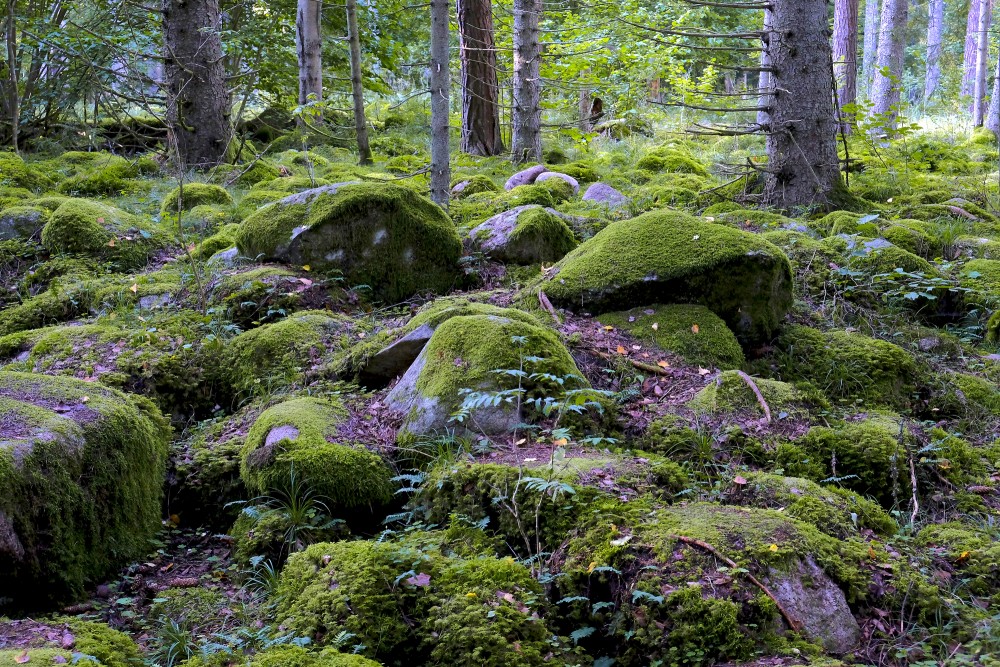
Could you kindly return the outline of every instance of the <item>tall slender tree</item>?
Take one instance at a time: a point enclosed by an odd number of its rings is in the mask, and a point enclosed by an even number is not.
[[[941,71],[940,61],[944,23],[944,12],[945,4],[944,0],[929,0],[928,9],[928,19],[925,84],[923,99],[924,105],[928,104],[939,86]]]
[[[367,128],[364,100],[360,35],[358,24],[356,0],[346,0],[346,5],[352,91],[353,110],[360,165],[366,165],[371,164],[372,160]]]
[[[462,91],[462,117],[461,150],[467,153],[484,156],[499,155],[505,151],[500,131],[499,106],[499,87],[491,0],[457,0],[457,7],[460,53]]]
[[[1000,141],[1000,57],[998,57],[993,84],[992,93],[984,124],[986,128],[992,131]]]
[[[874,77],[874,65],[876,60],[879,37],[880,0],[865,0],[865,14],[863,30],[862,63],[862,83],[861,87],[865,97],[870,99],[872,82]]]
[[[885,119],[880,131],[890,131],[895,129],[899,106],[904,59],[906,27],[908,16],[908,0],[883,0],[882,12],[880,18],[880,30],[874,78],[872,86],[872,113]]]
[[[298,103],[303,106],[312,102],[321,102],[323,98],[321,25],[322,17],[322,0],[297,0],[296,25],[296,49],[298,61],[298,80],[299,86]]]
[[[512,158],[514,162],[541,161],[541,93],[540,62],[541,56],[539,24],[543,6],[542,0],[513,0],[514,22],[513,110],[512,117]]]
[[[983,4],[982,0],[969,0],[969,8],[967,16],[966,35],[965,40],[960,95],[971,97],[974,93],[977,68],[979,37],[979,18]],[[987,1],[988,9],[992,12],[992,2]]]
[[[976,128],[983,125],[985,112],[987,72],[988,67],[989,35],[989,27],[991,23],[992,15],[991,0],[979,0],[980,4],[978,20],[975,73],[973,89],[973,103],[972,107],[973,123]]]
[[[857,95],[857,45],[859,0],[836,0],[834,18],[833,57],[835,78],[837,86],[837,96],[840,107],[841,120],[846,121],[846,115],[843,110],[847,106],[856,104]],[[850,132],[850,123],[842,122],[843,131]]]
[[[19,149],[20,106],[17,42],[17,31],[15,19],[16,0],[7,0],[6,7],[6,17],[4,23],[4,35],[6,50],[6,55],[4,63],[8,80],[6,81],[7,97],[4,101],[9,113],[11,145],[16,154]]]
[[[430,92],[431,96],[431,162],[430,189],[431,199],[443,207],[447,208],[450,194],[450,171],[449,118],[450,96],[449,47],[449,0],[431,0]]]
[[[182,168],[208,168],[223,163],[231,135],[231,107],[227,90],[220,30],[220,12],[218,0],[163,0],[161,12],[164,43],[164,68],[167,103],[167,127],[175,159]]]

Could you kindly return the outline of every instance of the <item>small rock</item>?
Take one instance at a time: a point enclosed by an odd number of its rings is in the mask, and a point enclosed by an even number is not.
[[[428,324],[423,324],[375,354],[359,372],[359,379],[363,385],[370,388],[386,386],[391,380],[401,375],[411,366],[433,334],[434,329]]]
[[[604,183],[597,182],[589,186],[582,198],[585,201],[591,201],[606,204],[612,207],[617,207],[625,205],[631,200],[614,188]]]
[[[918,349],[922,352],[929,352],[940,347],[941,343],[940,339],[936,337],[926,337],[928,338],[923,338],[918,341]]]
[[[547,171],[545,165],[536,165],[515,173],[505,184],[505,190],[509,191],[516,187],[534,183],[537,177]]]
[[[535,179],[536,184],[551,179],[560,179],[568,183],[573,189],[574,196],[579,193],[579,185],[578,181],[569,175],[558,172],[544,172]]]
[[[767,584],[777,600],[793,619],[802,624],[803,631],[808,637],[818,640],[827,651],[836,654],[844,654],[854,649],[860,640],[861,630],[848,605],[843,592],[815,562],[808,556],[796,569],[778,574],[773,572]]]

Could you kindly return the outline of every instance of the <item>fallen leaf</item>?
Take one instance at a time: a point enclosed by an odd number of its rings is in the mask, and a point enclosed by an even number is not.
[[[959,556],[957,559],[957,563],[961,563],[965,561],[968,560],[971,555],[971,551],[963,551]]]
[[[733,483],[737,485],[747,485],[747,480],[743,477],[738,475],[733,479]]]
[[[138,289],[137,283],[133,283],[133,285],[129,288],[133,293],[137,293]]]
[[[628,354],[626,350],[623,346],[619,345],[618,347],[617,345],[617,354],[622,355]]]
[[[698,324],[693,324],[691,327],[691,331],[695,334],[699,334],[700,329]]]
[[[605,331],[609,331],[609,332],[614,330],[614,327],[612,326],[605,326],[603,327]]]
[[[302,268],[305,271],[311,271],[311,266],[307,264],[308,265],[303,265]]]
[[[658,330],[659,326],[657,322],[656,324],[655,321],[651,326],[651,327],[654,331]]]
[[[589,564],[587,571],[588,574],[592,573],[597,566],[597,565],[596,561],[594,561]]]
[[[564,446],[568,444],[568,440],[565,438],[560,438],[553,441],[553,443],[557,446]]]
[[[702,368],[700,367],[698,371],[700,376],[701,375],[703,376],[709,374],[711,371],[708,369]]]
[[[661,360],[657,362],[658,367],[665,369],[669,367],[670,367],[670,365],[667,361],[663,360]]]
[[[476,598],[479,596],[474,592],[470,592],[466,594],[466,597],[471,598]]]
[[[14,658],[14,662],[18,664],[23,664],[29,662],[30,658],[26,649]]]
[[[429,574],[424,573],[420,573],[410,577],[405,580],[409,585],[420,587],[425,587],[430,584],[431,578]]]
[[[108,241],[107,246],[110,247],[115,247],[115,239],[112,239]]]
[[[86,395],[81,398],[81,402],[86,403],[90,401],[89,396],[86,396]]]

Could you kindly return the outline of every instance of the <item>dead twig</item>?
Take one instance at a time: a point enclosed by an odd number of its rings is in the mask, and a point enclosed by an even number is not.
[[[544,292],[545,291],[539,290],[538,297],[540,304],[552,317],[556,323],[556,324],[561,325],[562,321],[550,300]]]
[[[671,375],[665,369],[649,364],[625,357],[626,360],[634,367],[642,371],[662,376],[667,376]],[[589,348],[590,351],[600,357],[607,360],[612,360],[618,357],[609,353],[604,352],[593,348]]]
[[[768,405],[757,385],[749,375],[742,371],[737,371],[738,374],[754,393],[765,414],[767,423],[771,423],[772,419],[771,413]]]

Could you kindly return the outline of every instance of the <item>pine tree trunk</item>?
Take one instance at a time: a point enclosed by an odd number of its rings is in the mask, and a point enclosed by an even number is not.
[[[851,125],[847,114],[843,112],[844,107],[855,104],[857,97],[857,46],[858,24],[858,0],[836,0],[835,9],[833,48],[834,73],[838,88],[837,92],[843,131],[849,134]]]
[[[578,129],[584,133],[588,133],[592,131],[591,112],[593,102],[590,87],[586,85],[580,89],[578,105],[579,109],[579,114]]]
[[[220,13],[218,0],[163,0],[162,8],[163,32],[165,45],[164,64],[168,135],[178,163],[182,168],[210,168],[223,162],[231,135],[231,112],[226,84],[220,32]]]
[[[772,0],[772,8],[766,11],[765,24],[772,27],[767,46],[768,58],[774,70],[771,75],[773,93],[769,111],[769,129],[766,142],[768,161],[765,177],[764,199],[766,204],[785,210],[813,207],[827,208],[841,183],[836,142],[836,114],[833,103],[833,83],[828,73],[825,77],[817,73],[829,72],[831,53],[827,0]]]
[[[908,9],[908,0],[884,0],[880,20],[880,30],[872,92],[872,113],[883,118],[881,130],[875,133],[888,132],[895,129],[899,103],[904,60],[905,38]]]
[[[927,44],[925,87],[923,101],[925,105],[929,103],[939,85],[941,72],[940,65],[942,38],[944,23],[944,0],[930,0],[928,7],[928,21]]]
[[[992,93],[988,110],[986,114],[985,127],[993,132],[1000,140],[1000,58],[998,58],[993,85]]]
[[[298,0],[296,19],[296,46],[298,61],[299,105],[306,105],[311,101],[322,102],[322,63],[321,18],[322,2],[318,0]]]
[[[449,47],[449,0],[431,0],[431,63],[430,68],[431,120],[431,166],[430,187],[431,199],[443,207],[447,209],[450,193],[449,103],[450,97]]]
[[[17,35],[15,19],[15,12],[16,4],[15,0],[7,0],[7,13],[5,25],[6,65],[8,79],[6,83],[7,93],[6,105],[9,116],[10,128],[10,140],[13,151],[18,154],[19,148],[20,106],[18,61],[17,54]]]
[[[541,94],[539,25],[542,8],[542,0],[514,0],[514,55],[513,78],[512,147],[512,160],[516,163],[541,160],[541,117],[540,98]]]
[[[353,111],[359,155],[359,165],[367,165],[372,163],[365,112],[360,41],[360,36],[358,25],[356,0],[346,0],[352,91]]]
[[[988,32],[992,17],[991,0],[979,0],[980,4],[978,21],[976,59],[976,69],[973,90],[973,123],[976,128],[983,125],[985,112],[987,71],[988,67],[989,36]]]
[[[879,0],[865,0],[865,20],[863,29],[862,66],[862,87],[865,97],[870,100],[872,83],[874,76],[874,64],[876,59],[878,42],[880,9]]]
[[[462,117],[461,150],[472,155],[491,156],[502,154],[505,150],[500,132],[497,65],[491,0],[458,0],[457,5],[460,51],[462,88]]]

